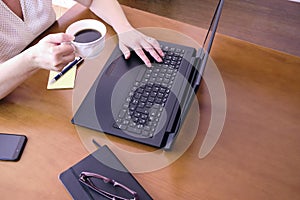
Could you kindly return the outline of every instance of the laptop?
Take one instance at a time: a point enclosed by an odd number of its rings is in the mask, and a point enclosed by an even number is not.
[[[163,41],[159,41],[162,49],[165,55],[162,63],[155,62],[152,58],[152,68],[147,68],[140,59],[134,52],[127,61],[117,46],[113,51],[91,88],[75,113],[71,123],[107,134],[108,134],[158,148],[171,149],[182,124],[200,84],[212,45],[218,24],[222,9],[224,0],[220,0],[216,9],[202,47],[197,50],[191,47]]]

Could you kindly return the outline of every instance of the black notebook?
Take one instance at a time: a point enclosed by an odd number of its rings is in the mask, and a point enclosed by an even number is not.
[[[60,174],[59,178],[72,197],[76,200],[93,200],[100,199],[107,200],[108,198],[97,192],[80,181],[79,180],[80,174],[83,172],[88,172],[95,173],[113,180],[125,186],[131,190],[137,193],[137,199],[141,200],[151,200],[152,198],[125,167],[109,148],[107,146],[103,146],[76,164]],[[106,183],[102,180],[100,178],[98,183],[94,182],[97,187],[112,194],[118,195],[127,199],[133,199],[132,195],[127,191],[119,187],[115,187],[108,183]]]

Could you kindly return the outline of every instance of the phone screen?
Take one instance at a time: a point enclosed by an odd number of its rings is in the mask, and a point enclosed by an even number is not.
[[[0,160],[10,160],[14,161],[19,160],[22,153],[27,140],[26,136],[25,135],[11,134],[7,134],[1,133],[0,136]]]

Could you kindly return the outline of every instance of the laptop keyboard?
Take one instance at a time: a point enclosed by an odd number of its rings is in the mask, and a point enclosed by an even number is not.
[[[147,68],[139,73],[121,109],[117,115],[115,122],[113,126],[118,129],[124,130],[124,132],[143,137],[153,137],[156,131],[160,119],[173,84],[184,54],[184,50],[176,48],[172,48],[167,46],[160,46],[165,55],[161,63],[154,62],[151,68]]]

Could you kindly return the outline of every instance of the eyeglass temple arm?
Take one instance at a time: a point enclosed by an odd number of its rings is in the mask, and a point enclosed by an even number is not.
[[[134,191],[122,184],[121,184],[114,180],[110,180],[113,182],[113,186],[117,186],[121,187],[129,192],[135,197],[137,196],[137,192]]]

